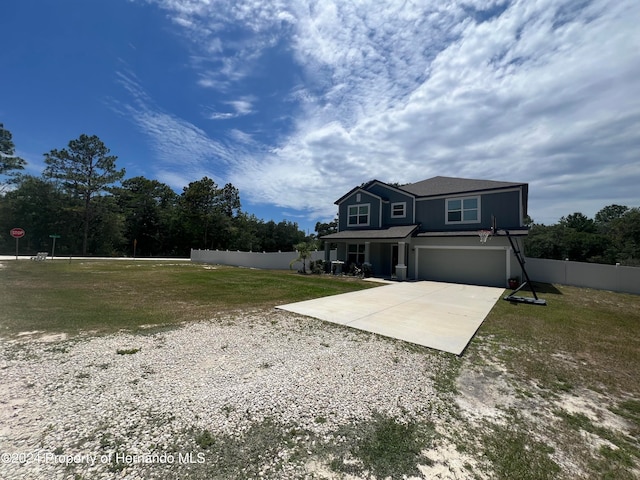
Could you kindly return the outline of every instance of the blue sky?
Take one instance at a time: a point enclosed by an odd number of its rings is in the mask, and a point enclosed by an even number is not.
[[[525,182],[530,184],[530,214],[537,223],[555,223],[560,216],[579,211],[591,217],[609,203],[640,206],[640,28],[640,2],[634,0],[400,1],[158,0],[6,0],[0,9],[3,46],[0,50],[0,121],[12,132],[18,154],[29,162],[29,173],[41,174],[44,153],[63,146],[83,133],[100,136],[130,177],[140,175],[167,183],[179,192],[190,182],[208,175],[220,185],[230,182],[239,188],[244,210],[266,220],[292,220],[313,232],[314,222],[331,220],[337,210],[333,202],[354,186],[371,179],[407,183],[438,175]]]

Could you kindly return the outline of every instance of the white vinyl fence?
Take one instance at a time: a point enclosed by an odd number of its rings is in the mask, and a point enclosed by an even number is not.
[[[197,250],[191,249],[191,261],[195,262],[213,264],[236,266],[264,269],[287,270],[291,268],[297,270],[302,268],[301,262],[290,263],[299,257],[297,252],[253,252],[210,250]],[[325,251],[313,251],[310,259],[307,259],[307,268],[310,260],[324,260]],[[330,260],[335,260],[337,255],[336,250],[332,250]]]
[[[525,266],[532,281],[569,285],[636,294],[640,294],[640,268],[556,260],[527,258]],[[277,252],[273,253],[208,250],[195,250],[191,249],[191,261],[201,263],[248,267],[253,268],[283,270],[289,269],[291,262],[298,257],[297,252]],[[310,260],[324,260],[324,251],[313,251]],[[337,260],[337,251],[332,249],[330,256],[330,261]],[[290,268],[298,271],[302,266],[300,262],[296,262]]]
[[[612,291],[640,294],[640,268],[633,267],[555,260],[531,258],[526,258],[525,267],[532,281],[570,285]]]

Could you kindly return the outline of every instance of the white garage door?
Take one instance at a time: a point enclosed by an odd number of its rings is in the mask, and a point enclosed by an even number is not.
[[[417,279],[489,286],[505,287],[506,279],[506,255],[504,249],[450,249],[428,248],[418,248],[418,270]]]

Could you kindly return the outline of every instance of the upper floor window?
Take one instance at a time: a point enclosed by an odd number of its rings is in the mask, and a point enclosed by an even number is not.
[[[454,198],[446,200],[446,223],[480,223],[480,197],[466,197],[464,198]]]
[[[392,203],[391,206],[391,218],[404,218],[406,215],[406,202],[399,202],[397,203]]]
[[[369,216],[370,204],[362,204],[360,205],[353,205],[348,207],[348,226],[369,226]]]

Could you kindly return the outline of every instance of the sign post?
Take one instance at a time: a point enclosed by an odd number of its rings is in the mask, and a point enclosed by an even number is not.
[[[10,230],[10,235],[16,239],[16,260],[18,260],[19,246],[19,239],[23,237],[25,235],[25,231],[21,228],[14,228]]]
[[[55,247],[56,239],[61,237],[59,236],[61,235],[53,234],[48,236],[53,239],[52,252],[51,256],[52,260],[55,255]]]

